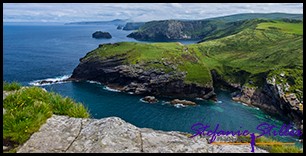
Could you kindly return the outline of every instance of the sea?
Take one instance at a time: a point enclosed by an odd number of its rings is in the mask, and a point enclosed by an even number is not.
[[[57,83],[46,85],[38,85],[37,81],[43,80],[56,81],[67,78],[71,75],[73,70],[79,64],[79,59],[85,56],[89,52],[97,48],[99,44],[107,43],[126,42],[141,42],[134,39],[125,37],[133,31],[118,30],[116,25],[112,24],[94,25],[66,25],[62,23],[49,24],[43,23],[30,24],[18,23],[4,23],[3,28],[3,80],[8,82],[17,81],[26,86],[31,86],[35,85],[71,98],[85,105],[88,109],[92,117],[97,119],[114,116],[119,117],[126,121],[139,127],[151,128],[157,130],[186,132],[194,134],[195,132],[191,128],[194,124],[199,123],[210,125],[210,130],[214,130],[218,123],[220,130],[247,130],[251,132],[262,133],[256,129],[258,125],[265,122],[274,125],[279,128],[284,124],[288,124],[281,120],[267,114],[255,107],[251,107],[231,100],[230,92],[217,90],[218,102],[196,99],[197,106],[169,105],[170,98],[164,97],[157,97],[160,102],[153,104],[146,103],[141,100],[143,96],[130,93],[123,93],[93,81]],[[97,30],[109,32],[113,37],[110,39],[94,39],[91,35]],[[284,136],[280,137],[275,138],[285,142],[294,142],[300,147],[297,137]],[[189,41],[183,40],[178,42],[185,44],[195,43],[198,41]]]

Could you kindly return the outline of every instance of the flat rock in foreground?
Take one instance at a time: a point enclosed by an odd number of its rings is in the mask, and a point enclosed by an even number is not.
[[[40,129],[38,132],[34,133],[28,141],[18,149],[17,153],[34,153],[38,152],[49,153],[72,153],[76,152],[81,153],[138,153],[142,152],[151,153],[175,153],[179,152],[192,153],[223,153],[250,152],[250,145],[216,145],[208,144],[205,138],[197,138],[191,139],[182,133],[173,131],[169,132],[160,131],[146,128],[139,128],[129,123],[128,123],[117,117],[111,117],[100,119],[92,119],[72,118],[65,116],[61,116],[53,115]],[[267,151],[257,148],[255,150],[256,153],[268,152]]]

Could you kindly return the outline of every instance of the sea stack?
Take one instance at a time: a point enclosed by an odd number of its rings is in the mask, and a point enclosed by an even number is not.
[[[112,38],[111,34],[108,32],[96,31],[96,32],[92,34],[92,37],[97,39],[100,38],[104,38],[108,39]]]

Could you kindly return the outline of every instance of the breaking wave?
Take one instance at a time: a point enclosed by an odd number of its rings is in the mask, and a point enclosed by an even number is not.
[[[177,108],[181,108],[188,107],[184,105],[179,103],[180,104],[177,104],[173,105]]]
[[[122,92],[120,90],[109,88],[111,87],[106,86],[102,88],[108,91],[117,92]]]
[[[38,86],[42,86],[56,84],[69,82],[70,81],[65,81],[72,75],[63,75],[65,76],[60,76],[53,78],[49,78],[40,80],[36,80],[29,83],[29,85]]]
[[[101,85],[101,83],[96,81],[87,80],[86,82],[90,83],[99,84]]]

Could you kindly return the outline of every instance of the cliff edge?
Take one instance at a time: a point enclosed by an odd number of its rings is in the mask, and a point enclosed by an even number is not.
[[[187,153],[250,153],[251,149],[249,145],[215,145],[209,144],[205,138],[188,138],[186,134],[174,131],[167,132],[145,128],[139,128],[117,117],[111,117],[99,119],[94,119],[74,118],[63,116],[53,115],[40,129],[38,132],[34,133],[31,137],[21,148],[17,150],[17,153],[34,153],[38,152],[47,153],[75,153],[73,152],[82,153],[163,153],[176,153],[180,152]],[[267,153],[267,151],[255,147],[255,153]]]

